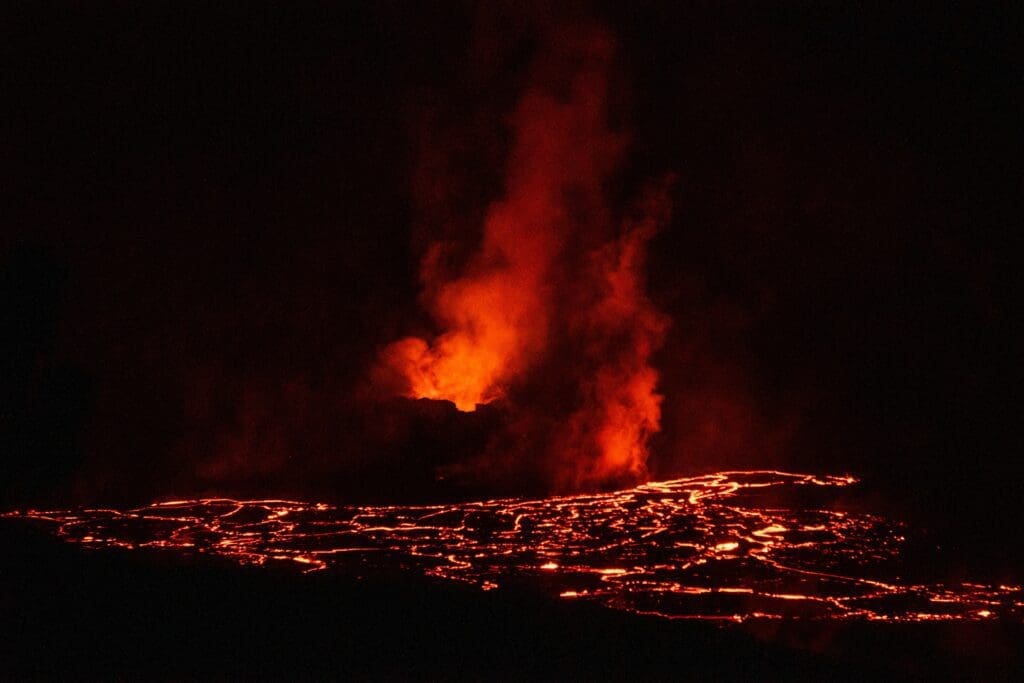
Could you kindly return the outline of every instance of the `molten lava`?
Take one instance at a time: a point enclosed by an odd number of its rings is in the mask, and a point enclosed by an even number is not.
[[[940,582],[911,565],[904,553],[910,529],[874,515],[836,510],[829,505],[837,490],[854,484],[853,478],[755,471],[721,473],[649,484],[611,493],[424,506],[336,506],[277,500],[240,501],[221,499],[163,502],[132,510],[91,509],[7,514],[7,518],[41,520],[55,525],[59,537],[93,548],[159,548],[225,557],[246,565],[279,565],[310,571],[337,571],[358,575],[395,568],[468,583],[485,590],[514,585],[530,587],[564,599],[593,601],[617,609],[672,618],[731,620],[786,618],[909,621],[968,619],[1024,618],[1024,589],[1018,585]]]

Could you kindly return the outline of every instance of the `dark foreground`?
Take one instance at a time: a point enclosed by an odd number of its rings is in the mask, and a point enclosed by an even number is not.
[[[892,677],[1012,679],[1024,672],[1019,646],[1024,632],[1020,624],[999,621],[913,624],[782,622],[723,626],[632,615],[592,605],[553,601],[540,595],[502,590],[486,592],[404,575],[359,580],[328,573],[309,574],[240,567],[213,559],[187,559],[154,552],[92,552],[50,537],[44,529],[4,520],[0,525],[0,592],[4,636],[0,643],[0,671],[6,679],[66,677],[80,678],[164,679],[237,677],[283,679],[349,676],[394,679],[536,679],[585,678],[612,679],[713,677],[779,679]]]

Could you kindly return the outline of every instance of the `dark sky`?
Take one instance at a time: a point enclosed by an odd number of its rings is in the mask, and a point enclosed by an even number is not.
[[[678,173],[674,219],[652,244],[648,292],[674,323],[655,364],[663,375],[664,417],[650,465],[657,476],[730,467],[780,466],[862,474],[885,496],[955,515],[1016,515],[1021,464],[1017,253],[1010,246],[1021,224],[1021,21],[1003,9],[941,8],[934,3],[892,8],[784,3],[774,8],[714,3],[607,3],[552,13],[459,3],[29,3],[4,4],[0,265],[3,499],[139,499],[158,494],[253,490],[383,498],[420,490],[436,463],[473,446],[499,417],[400,403],[366,406],[366,375],[381,345],[429,325],[417,303],[417,267],[424,246],[439,235],[472,230],[500,188],[508,112],[519,92],[540,24],[586,18],[606,24],[619,39],[614,117],[634,140],[612,200],[623,205],[644,179]],[[424,197],[428,180],[445,188],[441,196]]]

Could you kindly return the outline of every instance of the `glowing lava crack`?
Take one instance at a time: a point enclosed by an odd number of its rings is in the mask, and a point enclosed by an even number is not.
[[[830,509],[836,491],[855,482],[853,478],[755,471],[719,473],[649,484],[622,491],[531,500],[510,499],[432,506],[336,506],[288,501],[211,499],[163,502],[131,510],[94,509],[12,512],[6,518],[43,520],[55,524],[59,537],[91,547],[163,548],[221,556],[252,565],[282,564],[310,571],[334,569],[359,573],[394,567],[473,584],[485,590],[507,585],[531,586],[566,599],[594,601],[618,609],[673,618],[744,620],[754,618],[856,618],[904,621],[1003,618],[1020,619],[1024,614],[1024,592],[1020,586],[906,580],[910,570],[903,555],[908,529],[875,515]]]

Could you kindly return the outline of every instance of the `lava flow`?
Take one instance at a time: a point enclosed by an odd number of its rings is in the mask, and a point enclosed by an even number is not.
[[[724,472],[649,484],[615,492],[554,497],[539,500],[507,499],[431,506],[337,506],[290,501],[210,499],[162,502],[131,510],[95,509],[11,512],[4,517],[54,523],[59,537],[94,548],[160,548],[225,557],[246,565],[295,567],[305,571],[337,570],[358,575],[393,568],[469,583],[485,590],[506,586],[532,587],[563,599],[594,601],[612,608],[673,618],[732,620],[784,618],[891,620],[895,621],[1017,619],[1024,617],[1024,589],[1020,586],[914,580],[904,552],[910,530],[876,515],[834,509],[835,492],[856,482],[852,477],[806,475],[772,471]]]

